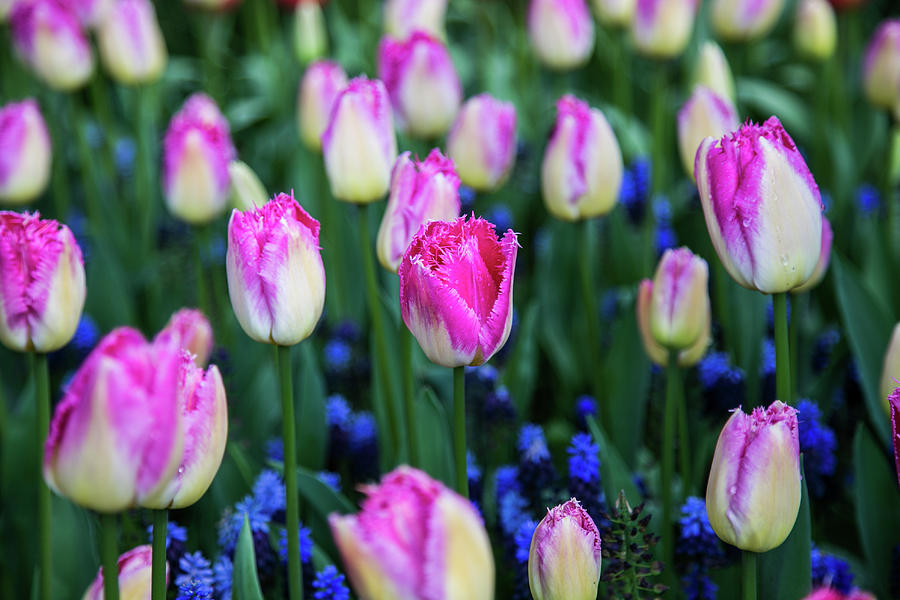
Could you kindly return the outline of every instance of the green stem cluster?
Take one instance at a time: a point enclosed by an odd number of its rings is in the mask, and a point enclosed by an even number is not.
[[[302,600],[303,595],[299,541],[299,503],[297,483],[295,424],[292,377],[289,346],[275,346],[275,358],[279,376],[282,405],[284,473],[286,496],[286,525],[288,549],[288,584],[290,600]]]
[[[678,368],[676,351],[670,351],[666,375],[667,379],[666,396],[664,412],[661,476],[662,510],[661,535],[663,546],[663,558],[667,569],[671,569],[673,564],[673,537],[671,529],[672,517],[672,476],[674,468],[674,444],[677,402],[681,393],[680,382],[680,374]]]
[[[776,363],[776,393],[777,399],[787,404],[792,404],[793,400],[792,395],[789,341],[787,309],[787,293],[773,294],[773,304],[775,335]]]
[[[405,416],[407,435],[409,463],[414,467],[419,467],[418,446],[415,413],[415,390],[412,360],[413,335],[402,323],[400,328],[402,361],[403,365],[403,379]]]

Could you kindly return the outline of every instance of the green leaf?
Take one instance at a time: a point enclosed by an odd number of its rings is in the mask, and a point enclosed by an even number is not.
[[[452,460],[452,448],[447,413],[444,407],[431,388],[425,387],[420,391],[416,403],[417,422],[419,426],[420,454],[419,459],[423,470],[433,477],[440,480],[452,488],[454,484],[454,474]]]
[[[538,352],[536,336],[536,330],[539,308],[538,304],[532,300],[528,305],[524,312],[514,349],[504,373],[503,379],[519,414],[529,414],[538,371]]]
[[[294,368],[296,373],[297,362],[300,362],[300,373],[295,391],[295,399],[298,404],[297,425],[300,463],[307,468],[318,470],[324,466],[328,431],[325,412],[325,383],[318,362],[315,350],[311,342],[300,346],[299,352],[295,352]]]
[[[263,596],[258,579],[253,541],[248,518],[245,514],[243,524],[236,548],[233,569],[233,582],[232,591],[234,600],[263,600]]]
[[[811,586],[811,530],[809,500],[805,476],[801,483],[801,501],[796,521],[792,530],[785,542],[779,547],[760,555],[758,580],[760,585],[758,597],[770,600],[800,600],[809,593]],[[801,455],[801,476],[803,472]]]
[[[770,115],[777,115],[787,130],[791,131],[794,136],[805,139],[809,139],[812,129],[811,113],[801,99],[795,94],[767,80],[743,77],[738,79],[737,86],[739,102],[766,118]]]
[[[624,490],[627,497],[633,499],[642,497],[631,478],[631,471],[625,462],[592,416],[587,416],[588,429],[599,447],[601,478],[607,498],[617,498],[620,490]]]
[[[298,476],[297,480],[298,492],[312,507],[319,515],[325,518],[330,514],[334,512],[345,514],[356,511],[353,503],[342,494],[334,490],[318,478],[315,473],[299,466],[297,470]]]

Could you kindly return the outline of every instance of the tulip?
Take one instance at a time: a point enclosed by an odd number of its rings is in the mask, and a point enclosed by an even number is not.
[[[145,600],[150,598],[151,590],[151,574],[152,550],[150,545],[143,545],[135,548],[121,555],[118,559],[118,581],[121,600]],[[96,577],[84,594],[82,600],[104,600],[104,587],[103,571],[101,567]],[[169,566],[166,562],[166,580],[168,583],[169,573]]]
[[[157,335],[154,339],[154,343],[174,344],[178,348],[185,350],[190,354],[198,367],[203,368],[207,364],[214,345],[212,327],[205,315],[200,310],[184,308],[173,314],[164,328]]]
[[[44,478],[50,488],[81,506],[101,512],[111,513],[141,505],[145,499],[154,498],[169,485],[182,457],[183,442],[179,409],[179,380],[183,357],[175,345],[148,343],[138,331],[124,327],[112,331],[94,349],[73,377],[55,411],[44,449]]]
[[[104,19],[98,30],[98,42],[101,58],[106,69],[114,79],[128,85],[146,84],[157,80],[163,74],[167,61],[167,51],[152,2],[148,0],[117,0]]]
[[[814,271],[810,278],[807,282],[793,290],[794,293],[798,293],[805,292],[817,286],[823,279],[829,265],[833,238],[833,232],[830,223],[827,218],[822,216],[822,237],[821,248],[819,258]]]
[[[585,63],[590,56],[594,45],[594,27],[590,12],[585,0],[531,0],[527,17],[528,33],[539,59],[549,68],[561,70],[573,69]]]
[[[621,27],[629,27],[634,17],[636,0],[594,0],[593,3],[595,11],[601,22],[608,26]]]
[[[898,485],[900,485],[900,392],[895,389],[891,394],[889,398],[892,435],[892,443],[895,456],[895,463],[898,480]]]
[[[677,118],[679,149],[685,171],[694,179],[694,161],[697,149],[706,137],[719,138],[739,127],[738,115],[730,100],[705,87],[697,86],[679,112]]]
[[[872,104],[890,110],[895,108],[900,101],[900,19],[886,19],[879,25],[868,44],[863,61],[863,79],[866,96]]]
[[[888,347],[885,354],[881,378],[880,391],[881,396],[884,406],[886,412],[889,412],[889,403],[888,398],[894,390],[900,387],[900,322],[894,328]]]
[[[81,87],[90,77],[93,71],[93,57],[88,39],[76,16],[55,0],[31,0],[15,2],[10,15],[10,21],[13,43],[22,60],[51,88],[67,91]]]
[[[357,203],[370,203],[382,198],[388,190],[392,168],[397,156],[397,146],[389,100],[385,86],[378,80],[369,80],[364,77],[359,77],[352,80],[336,98],[322,141],[326,170],[334,197],[340,200]]]
[[[478,191],[490,191],[498,188],[506,181],[514,165],[516,154],[516,111],[512,103],[497,100],[487,94],[481,94],[468,100],[462,107],[448,135],[447,146],[449,156],[453,159],[462,182]]]
[[[875,596],[867,592],[856,589],[852,590],[846,595],[835,589],[830,587],[822,587],[812,591],[809,595],[807,595],[802,600],[876,600]]]
[[[8,18],[13,6],[18,0],[0,0],[0,23],[5,22]]]
[[[116,0],[69,0],[68,4],[84,26],[90,28],[98,26],[104,19],[106,15]]]
[[[747,41],[757,39],[766,35],[774,26],[783,9],[784,0],[713,0],[711,18],[714,31],[719,38],[729,41]]]
[[[501,348],[508,338],[512,322],[513,276],[518,245],[516,233],[509,229],[499,242],[496,237],[494,225],[483,219],[461,217],[449,222],[433,221],[427,224],[417,233],[404,255],[399,268],[401,313],[403,320],[431,361],[442,366],[453,367],[483,364]]]
[[[453,161],[443,156],[438,149],[433,149],[425,161],[412,160],[408,151],[399,157],[392,174],[390,195],[378,234],[377,243],[378,258],[384,268],[396,272],[409,244],[422,225],[432,220],[447,221],[459,217],[460,205],[458,190],[460,182],[454,168]]]
[[[616,137],[601,111],[590,108],[587,104],[571,95],[565,95],[557,103],[557,120],[544,155],[541,173],[541,182],[544,201],[550,213],[560,219],[571,221],[601,216],[609,212],[617,201],[623,176],[623,161]]]
[[[311,149],[321,152],[322,144],[322,135],[327,127],[333,106],[338,95],[347,85],[347,77],[343,69],[339,64],[328,61],[318,61],[309,65],[304,74],[299,88],[298,101],[299,128],[302,141]]]
[[[491,600],[494,596],[494,561],[488,537],[480,517],[470,502],[419,470],[402,466],[384,476],[380,484],[365,486],[361,512],[355,515],[330,515],[329,523],[353,588],[360,600]]]
[[[45,189],[49,178],[52,152],[50,136],[37,103],[32,98],[19,102],[12,102],[0,108],[0,154],[0,202],[8,204],[24,204],[37,198]]]
[[[822,205],[818,187],[795,144],[776,117],[772,117],[760,126],[749,121],[737,131],[720,139],[706,138],[698,150],[695,161],[695,173],[706,223],[714,247],[727,272],[742,286],[771,294],[789,291],[807,282],[814,272],[821,253]]]
[[[0,211],[0,342],[15,351],[47,353],[61,348],[73,337],[80,319],[86,295],[84,266],[81,251],[69,228],[53,220],[41,220],[39,213],[20,213]]]
[[[697,0],[637,0],[636,12],[632,25],[632,36],[637,50],[641,53],[654,58],[671,58],[681,54],[689,42],[693,28],[695,15],[697,8]]]
[[[598,528],[590,516],[574,498],[551,509],[538,525],[533,535],[530,547],[528,563],[529,583],[534,600],[594,600],[597,596],[601,565],[601,540]]]
[[[834,11],[829,3],[825,0],[801,0],[797,6],[794,25],[794,44],[800,54],[814,60],[824,61],[833,55],[836,47],[837,35],[837,26]]]
[[[416,137],[425,138],[437,137],[448,130],[458,112],[462,97],[462,87],[446,46],[439,40],[426,33],[417,31],[404,41],[398,41],[388,36],[381,40],[378,51],[378,75],[385,85],[390,96],[399,128]]]
[[[694,85],[708,88],[720,96],[729,99],[733,105],[736,100],[733,77],[727,59],[719,46],[714,41],[706,41],[702,45],[695,69],[694,78]],[[689,170],[693,172],[693,167]]]
[[[204,94],[198,93],[191,96],[170,122],[164,138],[163,175],[163,186],[169,211],[178,218],[191,224],[198,225],[210,222],[224,211],[230,189],[229,164],[234,158],[236,153],[230,137],[229,125],[213,100]]]
[[[292,195],[281,194],[261,207],[245,211],[234,210],[229,221],[226,263],[229,294],[234,312],[247,335],[256,341],[286,346],[297,344],[311,334],[323,310],[325,291],[325,273],[319,247],[319,222],[313,218],[295,201]]]
[[[233,160],[228,164],[228,171],[231,184],[231,205],[239,210],[246,210],[260,206],[268,202],[268,195],[262,183],[256,174],[248,165],[241,161]]]
[[[444,26],[444,21],[448,0],[386,0],[384,7],[384,25],[385,33],[395,38],[406,39],[415,31],[422,31],[441,39],[445,39]]]
[[[242,0],[184,0],[185,4],[206,10],[219,12],[223,12],[233,8],[239,4]]]
[[[777,400],[767,408],[758,407],[748,416],[740,408],[735,409],[719,436],[711,466],[706,497],[708,517],[713,530],[724,541],[743,550],[755,552],[765,552],[781,545],[793,528],[799,509],[801,490],[797,410]]]
[[[327,54],[328,48],[328,38],[321,6],[318,2],[300,2],[294,10],[294,47],[297,58],[302,64],[306,64]]]

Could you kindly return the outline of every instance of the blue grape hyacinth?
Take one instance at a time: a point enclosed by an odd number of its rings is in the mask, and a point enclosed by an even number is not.
[[[312,584],[314,600],[349,600],[350,596],[349,590],[346,585],[344,575],[339,572],[336,567],[332,565],[328,565],[316,574]]]

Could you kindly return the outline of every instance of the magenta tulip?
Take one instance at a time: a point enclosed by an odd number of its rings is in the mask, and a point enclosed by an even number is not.
[[[154,343],[173,343],[179,348],[187,351],[192,357],[197,366],[203,368],[208,362],[214,343],[212,326],[202,311],[195,309],[183,308],[172,315],[168,323],[157,335],[154,339]]]
[[[447,153],[453,160],[462,182],[478,191],[491,191],[501,186],[507,179],[514,166],[516,155],[516,110],[512,103],[500,101],[487,94],[480,94],[465,102],[448,134],[447,141]]]
[[[343,69],[339,64],[328,61],[319,61],[309,65],[304,74],[300,86],[298,98],[298,111],[301,140],[310,148],[316,150],[322,150],[322,135],[327,128],[332,109],[336,99],[347,83],[347,77]]]
[[[24,204],[37,198],[45,189],[49,180],[52,155],[52,144],[46,125],[37,102],[31,98],[20,102],[12,102],[0,108],[0,203],[11,204]]]

